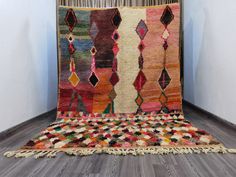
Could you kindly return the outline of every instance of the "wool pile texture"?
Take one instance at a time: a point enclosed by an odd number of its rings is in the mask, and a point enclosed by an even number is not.
[[[208,133],[191,125],[189,121],[185,120],[182,111],[182,103],[180,79],[179,46],[180,12],[179,3],[148,7],[130,7],[108,8],[82,8],[60,7],[58,13],[59,86],[57,120],[18,150],[6,152],[5,157],[27,157],[31,156],[40,157],[55,157],[58,152],[65,152],[71,155],[88,155],[96,153],[105,153],[119,155],[125,155],[129,154],[138,155],[149,153],[154,154],[166,154],[171,153],[175,154],[209,152],[234,152],[225,147]]]

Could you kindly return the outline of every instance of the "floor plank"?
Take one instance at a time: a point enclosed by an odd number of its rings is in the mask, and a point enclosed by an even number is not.
[[[197,154],[175,155],[170,154],[162,156],[158,155],[132,156],[117,156],[104,154],[81,157],[71,157],[64,154],[60,154],[54,159],[49,159],[45,158],[41,159],[27,158],[20,159],[3,157],[2,153],[6,151],[15,149],[26,143],[31,138],[50,124],[55,118],[55,113],[22,127],[22,129],[4,140],[0,140],[0,177],[66,177],[70,176],[85,177],[162,177],[220,177],[236,177],[236,155],[228,154]],[[191,106],[184,105],[185,118],[191,121],[194,125],[209,132],[225,145],[227,147],[236,148],[236,130],[229,127],[210,118],[203,113],[195,110]]]

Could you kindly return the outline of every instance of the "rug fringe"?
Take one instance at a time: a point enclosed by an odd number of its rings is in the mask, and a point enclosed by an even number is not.
[[[8,151],[4,153],[4,156],[7,157],[14,157],[18,158],[25,157],[25,158],[29,157],[34,156],[34,158],[38,159],[39,158],[45,157],[52,158],[56,157],[56,154],[59,152],[63,152],[60,150],[44,150],[40,151],[38,150],[18,150],[14,151]]]
[[[234,154],[236,154],[236,149],[227,149],[228,152]]]
[[[197,147],[199,146],[189,147],[188,146],[182,147],[149,147],[127,148],[73,148],[67,149],[45,150],[23,150],[9,151],[4,153],[5,158],[6,157],[15,157],[17,158],[34,156],[36,159],[44,157],[52,158],[56,157],[57,153],[62,152],[64,152],[69,155],[76,156],[82,156],[95,154],[104,153],[115,155],[133,155],[156,154],[163,155],[172,153],[173,154],[179,154],[206,153],[204,154],[211,153],[231,153],[235,154],[236,153],[236,149],[230,149],[226,148],[222,145],[214,145],[212,146],[203,146]]]

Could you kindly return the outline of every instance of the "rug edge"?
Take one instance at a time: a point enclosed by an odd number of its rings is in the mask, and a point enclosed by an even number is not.
[[[8,151],[3,154],[4,156],[9,158],[12,157],[20,158],[24,157],[25,158],[33,156],[37,159],[40,158],[45,157],[52,158],[56,157],[57,153],[63,152],[67,154],[67,155],[78,156],[85,156],[95,154],[102,154],[102,153],[114,155],[135,155],[133,156],[140,155],[151,154],[156,155],[177,154],[191,154],[196,153],[194,154],[206,153],[204,154],[211,153],[229,153],[236,154],[236,149],[231,149],[227,148],[222,144],[219,144],[215,145],[210,145],[188,146],[177,146],[179,147],[171,146],[162,147],[160,146],[138,147],[128,148],[110,148],[112,147],[104,148],[72,148],[50,149],[37,149],[39,150],[33,149],[35,150],[27,149],[21,149],[14,151]]]

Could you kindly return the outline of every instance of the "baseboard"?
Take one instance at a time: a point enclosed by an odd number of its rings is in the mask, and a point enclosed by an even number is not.
[[[54,114],[54,112],[56,116],[56,108],[53,109],[45,113],[39,115],[23,122],[6,130],[2,132],[0,132],[0,140],[3,140],[10,137],[10,136],[14,134],[22,129],[22,127],[24,127],[32,123],[33,122],[38,121],[40,119],[45,119],[49,117],[47,116]]]
[[[224,119],[220,117],[215,115],[215,114],[209,112],[191,103],[185,100],[183,100],[183,104],[184,104],[194,109],[195,110],[204,114],[207,115],[208,118],[211,119],[212,119],[219,122],[220,123],[221,123],[232,129],[236,130],[236,124],[235,124]]]

